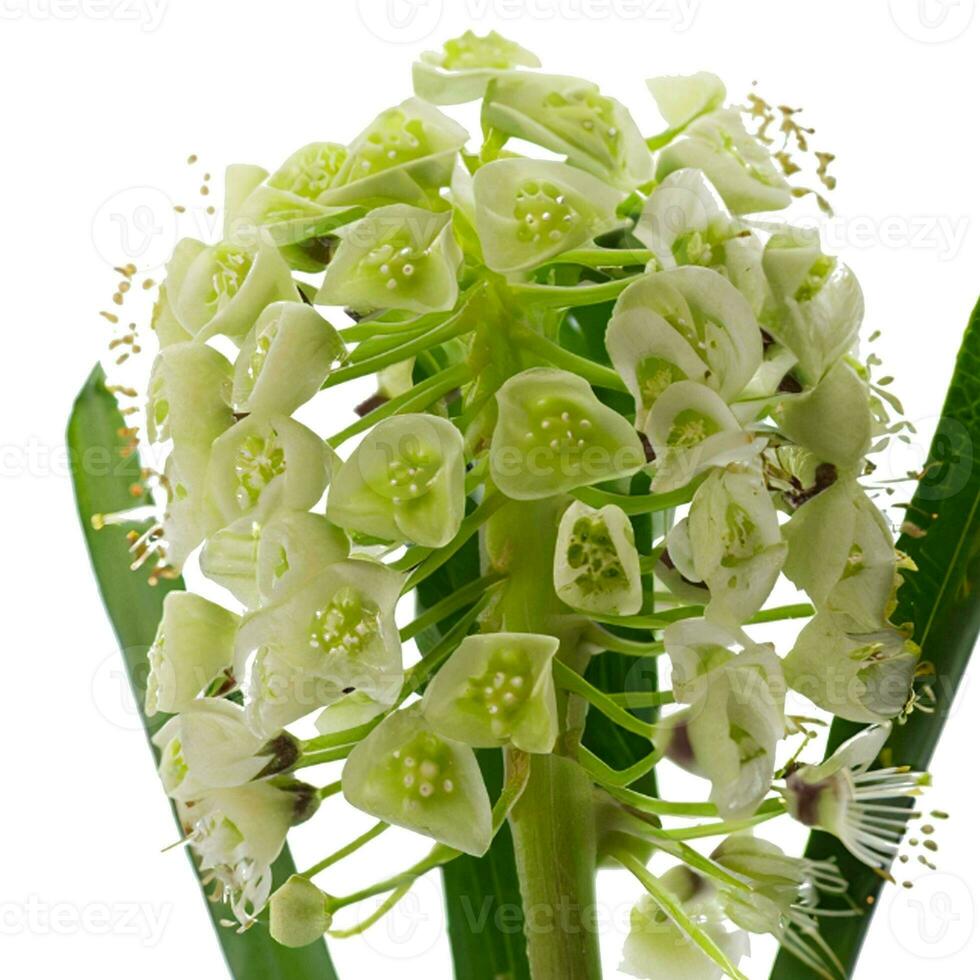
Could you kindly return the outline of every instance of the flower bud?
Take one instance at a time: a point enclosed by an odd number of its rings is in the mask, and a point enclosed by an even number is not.
[[[269,929],[273,939],[284,946],[296,948],[308,945],[319,940],[331,926],[330,898],[307,878],[294,874],[273,893],[269,901]]]

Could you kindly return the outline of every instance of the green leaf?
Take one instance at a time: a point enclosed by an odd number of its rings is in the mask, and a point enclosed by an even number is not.
[[[915,527],[899,539],[898,548],[910,556],[919,570],[906,573],[893,622],[914,624],[914,638],[922,648],[922,660],[935,666],[935,713],[915,712],[904,726],[896,726],[882,753],[888,761],[922,771],[928,768],[980,630],[980,468],[974,464],[975,447],[980,445],[980,303],[971,316],[924,473],[905,519]],[[883,883],[881,878],[855,859],[829,834],[813,833],[805,854],[815,860],[835,858],[859,908],[872,910],[862,916],[826,919],[822,934],[852,975]],[[818,975],[783,950],[775,962],[771,980],[807,980]],[[828,754],[860,727],[837,719],[831,728]]]
[[[456,977],[461,980],[530,980],[523,926],[524,920],[510,829],[506,824],[497,834],[487,854],[480,858],[463,855],[442,868],[447,910],[447,923]],[[419,585],[417,592],[418,613],[422,611],[480,576],[479,542],[474,537],[448,562]],[[477,755],[492,800],[497,798],[503,781],[503,755],[499,750],[481,750]],[[426,629],[418,637],[419,650],[424,653],[432,648],[458,617],[459,613],[437,626]]]
[[[149,737],[168,720],[161,713],[148,720],[142,715],[147,669],[146,654],[154,638],[167,591],[184,588],[181,580],[162,580],[155,587],[148,584],[149,570],[132,573],[126,535],[132,529],[142,534],[149,524],[131,523],[94,530],[93,515],[118,512],[151,502],[145,491],[135,493],[130,489],[141,485],[139,456],[122,454],[126,442],[120,432],[127,426],[112,392],[107,388],[104,370],[97,364],[77,397],[67,430],[77,507],[96,578],[124,660],[136,704]],[[229,917],[223,904],[206,902],[231,975],[239,980],[337,980],[324,942],[299,949],[282,948],[270,938],[266,925],[260,923],[243,934],[219,925],[219,920]],[[276,886],[296,870],[287,847],[273,867]]]

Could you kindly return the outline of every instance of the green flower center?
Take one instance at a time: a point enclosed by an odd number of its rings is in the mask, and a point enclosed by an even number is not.
[[[494,651],[483,674],[469,680],[464,702],[481,714],[489,715],[493,732],[496,738],[504,736],[514,715],[525,705],[531,693],[532,683],[530,659],[525,651],[516,646],[510,646]]]
[[[360,179],[416,160],[426,155],[430,151],[421,120],[407,120],[402,110],[394,109],[382,114],[373,131],[369,133],[353,157],[351,175],[352,179]]]
[[[667,439],[667,446],[678,448],[690,448],[697,445],[710,436],[720,431],[720,427],[716,421],[708,416],[693,409],[686,409],[679,413],[675,418]]]
[[[611,160],[617,159],[621,150],[622,132],[616,124],[614,103],[611,99],[591,91],[578,91],[565,94],[552,91],[545,100],[544,111],[552,126],[574,144],[595,155],[598,147],[601,155]]]
[[[442,67],[448,70],[461,70],[481,68],[508,69],[514,64],[518,46],[494,32],[483,38],[476,35],[471,31],[467,31],[461,37],[445,42]]]
[[[825,284],[836,266],[838,260],[829,256],[821,255],[810,268],[803,282],[798,288],[794,297],[797,302],[804,302],[812,300]]]
[[[413,280],[417,278],[420,266],[428,260],[430,252],[429,248],[421,248],[413,244],[411,235],[407,232],[400,232],[391,235],[388,239],[372,248],[359,262],[360,269],[366,274],[373,274],[381,278],[388,289],[393,290],[410,285]]]
[[[387,772],[390,778],[400,786],[405,796],[419,803],[424,803],[453,795],[456,789],[456,763],[449,745],[435,734],[428,732],[420,732],[400,748],[392,752],[387,763]]]
[[[264,433],[254,433],[244,440],[237,453],[234,466],[237,481],[236,498],[242,509],[248,509],[256,505],[263,491],[274,478],[285,473],[286,469],[285,451],[279,443],[277,434],[271,427]]]
[[[215,306],[220,310],[234,298],[246,279],[253,263],[252,257],[247,251],[226,245],[216,247],[213,254],[214,266],[211,281],[211,290],[206,300],[209,305]]]
[[[428,493],[439,472],[441,460],[420,447],[405,452],[390,461],[387,466],[388,485],[392,501],[397,504],[407,500],[417,499]]]
[[[254,385],[262,371],[273,343],[278,333],[278,324],[273,324],[260,334],[257,340],[255,349],[249,358],[247,364],[247,376]]]
[[[734,566],[758,553],[758,549],[754,540],[757,526],[744,508],[731,501],[726,508],[726,521],[724,539],[726,554],[722,561],[723,567],[730,567]]]
[[[555,185],[546,181],[528,180],[517,189],[514,215],[518,222],[517,238],[522,242],[537,244],[543,242],[559,242],[571,229],[578,215],[577,211],[570,206],[563,191]]]
[[[326,656],[341,654],[355,659],[381,633],[381,613],[379,607],[352,587],[345,587],[338,591],[327,605],[315,613],[310,629],[310,646]]]
[[[318,196],[328,189],[344,161],[347,151],[342,147],[329,144],[315,144],[293,157],[275,174],[268,181],[269,185],[277,189],[289,192],[309,200],[316,200]]]
[[[686,380],[687,376],[681,369],[674,364],[662,358],[655,356],[651,356],[641,361],[636,367],[636,376],[640,391],[642,401],[644,408],[650,408],[669,386],[677,381]]]
[[[589,446],[593,423],[573,402],[558,397],[546,396],[533,401],[528,407],[529,429],[525,436],[525,442],[543,444],[560,456],[578,459]]]
[[[581,572],[576,581],[577,586],[586,594],[615,592],[628,586],[628,578],[624,567],[618,556],[606,524],[601,516],[582,515],[574,524],[566,552],[567,563],[577,571]]]

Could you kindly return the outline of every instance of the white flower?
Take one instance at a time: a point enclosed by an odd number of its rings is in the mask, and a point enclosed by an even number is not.
[[[836,613],[843,626],[858,631],[877,630],[886,623],[900,579],[898,575],[899,562],[890,528],[881,513],[856,481],[841,479],[798,509],[784,529],[789,548],[785,569],[787,577],[806,592],[818,607]]]
[[[265,782],[213,791],[201,800],[180,805],[178,811],[192,849],[198,858],[205,882],[217,881],[220,895],[231,907],[242,926],[250,925],[268,901],[272,884],[271,866],[283,848],[289,828],[307,813],[302,812],[310,797],[309,792],[295,791],[300,788],[311,791],[301,783],[287,789]]]
[[[246,724],[244,710],[228,700],[216,698],[196,700],[191,707],[168,721],[153,738],[161,752],[160,774],[168,795],[179,800],[190,800],[214,789],[240,786],[254,779],[264,772],[280,771],[296,760],[298,749],[291,736],[284,733],[280,739],[272,741],[252,733]]]
[[[928,776],[905,767],[891,767],[874,770],[870,768],[890,734],[890,725],[873,725],[845,742],[823,764],[802,766],[787,777],[784,793],[789,813],[803,824],[832,833],[859,860],[874,868],[887,870],[903,837],[908,820],[915,815],[910,808],[900,803],[901,798],[918,796],[921,787],[928,784]]]
[[[776,582],[786,554],[786,545],[782,539],[775,508],[760,472],[756,469],[732,465],[728,469],[715,469],[695,494],[689,516],[670,536],[671,547],[676,549],[678,536],[685,533],[690,537],[689,550],[693,566],[693,581],[703,581],[712,593],[705,614],[708,619],[730,627],[742,625],[761,609]]]
[[[664,748],[667,757],[686,770],[712,781],[710,798],[725,818],[738,818],[752,814],[770,788],[774,770],[776,742],[785,734],[784,702],[785,688],[780,660],[769,645],[753,645],[736,654],[731,651],[732,635],[701,620],[691,620],[668,627],[664,642],[672,661],[675,699],[688,707],[660,721],[655,741]]]
[[[646,980],[716,980],[724,974],[721,967],[714,962],[664,913],[650,896],[646,894],[633,909],[630,918],[630,931],[625,944],[620,970],[630,976]],[[726,929],[716,889],[710,882],[683,866],[677,866],[659,878],[660,885],[680,899],[685,911],[716,944],[732,963],[736,964],[749,953],[749,942],[746,933]]]
[[[788,684],[816,704],[840,717],[857,722],[885,722],[897,717],[905,708],[911,693],[911,686],[919,656],[919,648],[901,631],[888,625],[872,632],[845,632],[835,615],[821,611],[805,626],[783,664]]]
[[[146,713],[152,716],[158,711],[174,714],[190,706],[195,698],[221,671],[231,667],[233,659],[235,635],[240,621],[237,615],[193,593],[176,591],[167,594],[164,602],[162,619],[148,656],[150,671],[147,680],[145,703]]]

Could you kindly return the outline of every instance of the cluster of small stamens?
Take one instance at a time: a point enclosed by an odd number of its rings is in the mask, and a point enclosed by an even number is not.
[[[492,655],[486,669],[482,675],[469,679],[467,697],[471,702],[481,706],[491,718],[491,724],[497,734],[503,734],[510,719],[524,704],[529,696],[531,684],[530,667],[527,655],[517,647],[508,647],[497,651]]]
[[[274,478],[284,473],[286,469],[285,452],[278,440],[276,433],[270,428],[265,434],[255,433],[244,440],[236,456],[234,468],[238,484],[236,495],[239,505],[244,509],[254,506],[258,501],[262,492]]]
[[[379,608],[354,588],[346,587],[337,592],[329,603],[315,613],[310,631],[310,647],[326,655],[337,653],[354,658],[377,636],[381,628]]]
[[[430,249],[415,249],[408,242],[407,237],[400,237],[374,247],[362,260],[363,265],[374,268],[385,280],[386,287],[390,290],[406,285],[416,274],[420,262],[428,256]]]
[[[569,565],[581,574],[577,580],[580,587],[586,592],[609,591],[623,587],[627,582],[625,569],[619,559],[603,518],[598,515],[584,515],[575,521],[566,554]]]
[[[569,204],[563,192],[551,183],[528,180],[517,190],[514,214],[519,223],[517,235],[522,242],[538,243],[545,239],[551,242],[559,242],[570,230],[578,213]]]
[[[427,801],[439,796],[450,796],[456,789],[454,777],[455,764],[449,746],[437,736],[428,732],[421,732],[407,744],[392,752],[389,769],[397,779],[406,794],[414,797],[419,801]]]
[[[425,134],[419,121],[406,121],[404,114],[398,110],[392,110],[380,120],[378,129],[367,136],[365,144],[360,148],[356,177],[364,177],[409,162],[425,155]]]
[[[532,427],[525,435],[525,440],[529,443],[543,439],[551,450],[563,455],[579,455],[586,449],[592,424],[591,420],[579,414],[570,406],[562,405],[559,399],[545,398],[534,402],[529,408]]]
[[[232,299],[242,286],[252,266],[252,257],[245,250],[225,245],[214,250],[214,260],[215,266],[211,282],[211,292],[208,298],[208,303],[220,307]]]

